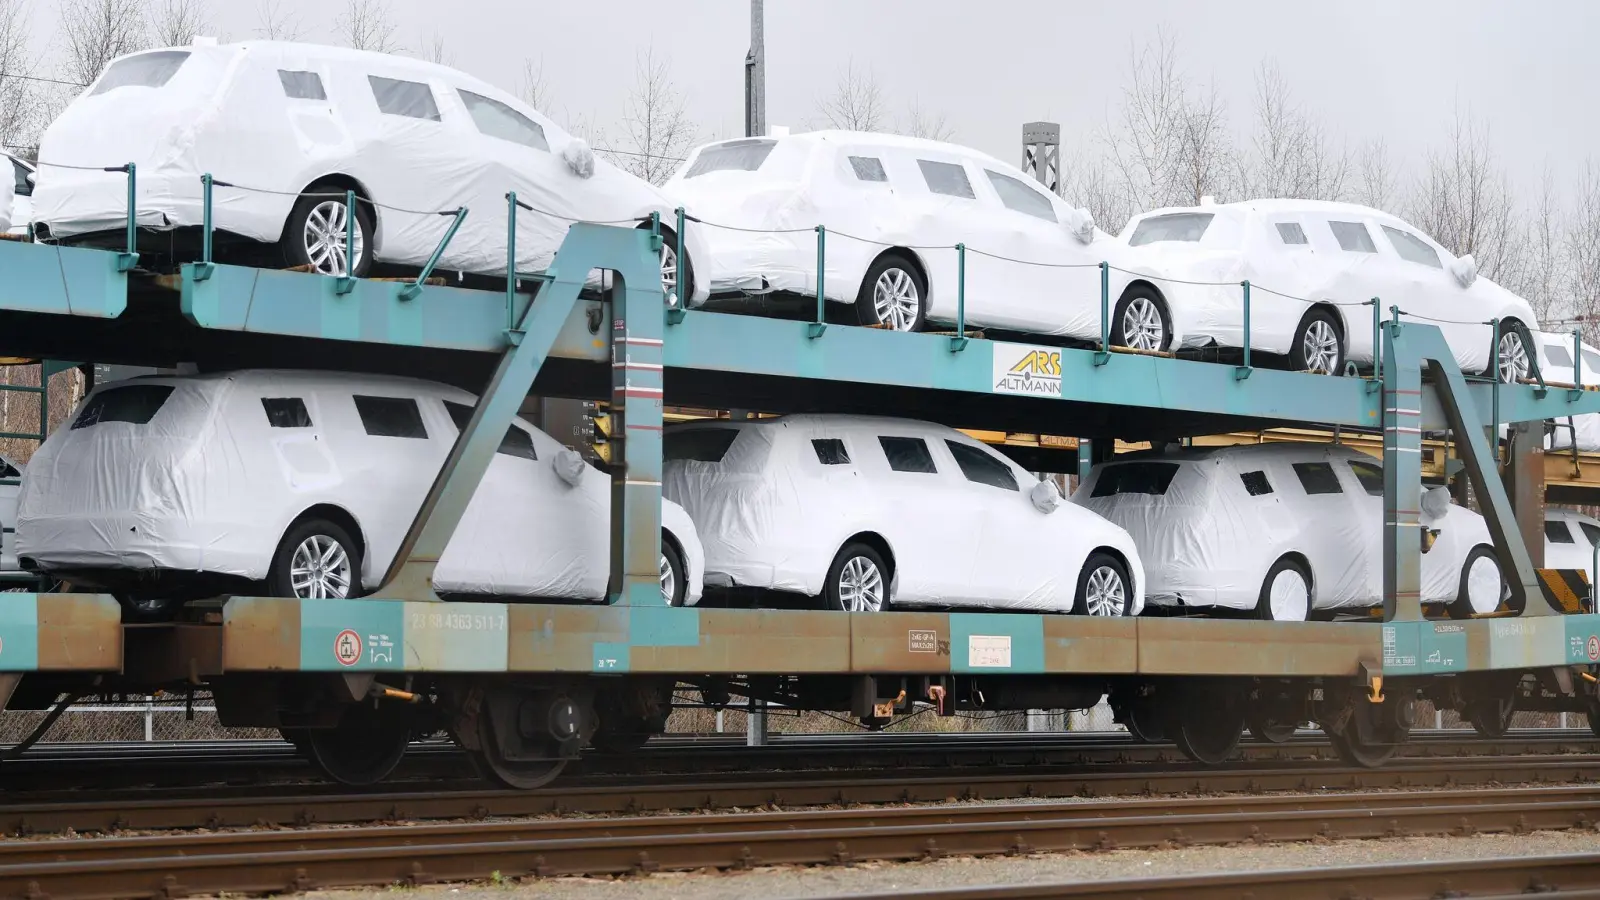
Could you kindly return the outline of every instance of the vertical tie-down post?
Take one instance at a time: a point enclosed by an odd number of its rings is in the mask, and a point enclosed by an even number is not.
[[[1423,619],[1420,600],[1421,534],[1421,359],[1395,352],[1394,346],[1403,327],[1397,318],[1382,327],[1383,350],[1380,362],[1383,388],[1384,476],[1383,596],[1385,621],[1414,621]]]
[[[660,606],[668,603],[661,590],[661,529],[660,522],[663,415],[663,341],[666,307],[659,271],[647,278],[620,272],[612,296],[611,366],[612,370],[611,410],[620,442],[615,446],[612,467],[609,603],[637,606]],[[641,232],[659,255],[662,237]]]

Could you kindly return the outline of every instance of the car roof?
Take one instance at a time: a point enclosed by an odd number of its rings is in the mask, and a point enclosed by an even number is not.
[[[418,392],[453,399],[459,398],[471,403],[473,398],[469,392],[438,382],[401,376],[316,370],[281,369],[243,369],[187,375],[143,375],[96,386],[97,391],[127,384],[213,384],[231,380],[240,384],[257,384],[265,382],[293,385],[306,388],[324,387],[342,389],[383,389]]]
[[[841,433],[869,431],[876,432],[893,429],[906,430],[917,430],[961,437],[967,437],[954,429],[928,421],[893,417],[840,414],[794,414],[742,420],[720,419],[693,420],[672,425],[674,430],[686,430],[697,427],[746,429],[757,428],[776,428],[793,426],[801,428],[832,429]]]
[[[853,131],[837,129],[825,129],[764,138],[737,138],[709,143],[703,146],[708,147],[737,142],[767,139],[783,142],[788,142],[839,145],[869,144],[888,148],[959,155],[1016,168],[988,154],[963,145],[926,139],[879,132]]]
[[[1354,459],[1366,459],[1377,464],[1378,460],[1346,445],[1322,443],[1275,442],[1221,447],[1195,447],[1172,450],[1160,450],[1142,451],[1111,460],[1107,465],[1123,462],[1150,461],[1193,463],[1208,460],[1251,462],[1285,461],[1289,462],[1318,460],[1330,453],[1336,456]]]
[[[1378,218],[1405,224],[1397,217],[1384,211],[1354,203],[1331,201],[1275,198],[1260,198],[1248,200],[1179,207],[1165,207],[1138,214],[1133,218],[1144,219],[1169,214],[1226,213],[1266,214],[1264,215],[1304,213],[1323,215],[1346,215]]]
[[[1600,520],[1576,510],[1560,507],[1547,507],[1545,511],[1545,517],[1547,521],[1580,521],[1600,525]]]

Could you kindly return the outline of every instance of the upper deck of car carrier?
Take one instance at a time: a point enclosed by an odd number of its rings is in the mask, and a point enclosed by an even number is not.
[[[19,673],[69,666],[151,684],[229,673],[323,671],[812,674],[843,673],[1054,673],[1315,676],[1402,675],[1566,666],[1600,659],[1600,615],[1559,614],[1540,591],[1526,536],[1539,533],[1544,464],[1534,429],[1513,428],[1504,480],[1485,430],[1494,421],[1523,423],[1600,411],[1600,394],[1556,385],[1491,383],[1462,377],[1437,328],[1376,310],[1382,361],[1372,377],[1339,377],[1123,352],[998,342],[965,335],[912,333],[669,308],[659,284],[657,235],[645,230],[577,224],[547,271],[510,279],[507,292],[451,288],[423,274],[414,281],[368,280],[198,261],[169,276],[141,271],[137,253],[0,241],[0,355],[221,369],[265,365],[396,372],[433,377],[479,391],[482,395],[378,592],[357,601],[235,597],[198,604],[181,624],[124,627],[111,597],[77,594],[10,595],[1,607],[0,671]],[[919,417],[972,429],[1071,435],[1096,441],[1157,441],[1294,425],[1369,429],[1381,434],[1385,481],[1384,604],[1381,624],[1288,623],[929,612],[853,614],[813,611],[671,608],[663,605],[658,580],[662,404],[776,412],[827,411]],[[507,426],[528,393],[608,400],[621,426],[613,457],[612,595],[608,604],[438,603],[428,577]],[[1447,622],[1425,620],[1418,599],[1418,515],[1425,432],[1450,429],[1493,535],[1520,615]],[[594,268],[618,275],[604,299],[585,289]]]

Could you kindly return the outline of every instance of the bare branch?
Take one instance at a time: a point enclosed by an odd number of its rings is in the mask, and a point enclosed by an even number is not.
[[[1600,324],[1592,320],[1600,311],[1600,167],[1591,159],[1587,163],[1583,174],[1572,191],[1573,205],[1563,233],[1563,244],[1571,282],[1565,286],[1571,299],[1571,313],[1591,318],[1585,328],[1586,337],[1593,343],[1600,334]]]
[[[20,144],[35,136],[35,132],[44,125],[45,95],[37,84],[12,75],[32,70],[36,62],[29,45],[30,23],[20,0],[0,0],[0,141],[9,144]]]
[[[887,122],[886,106],[879,83],[871,70],[859,70],[852,58],[841,73],[833,94],[819,101],[817,110],[832,128],[851,131],[877,131]]]
[[[1343,197],[1350,164],[1347,152],[1333,149],[1323,126],[1293,101],[1286,81],[1275,61],[1264,61],[1256,74],[1255,112],[1256,126],[1251,142],[1254,158],[1240,160],[1241,193],[1253,196],[1304,199],[1336,200]]]
[[[1368,142],[1359,153],[1351,193],[1356,203],[1392,213],[1397,203],[1396,173],[1384,140],[1380,138]]]
[[[536,62],[531,59],[524,59],[519,88],[519,93],[522,99],[534,109],[549,115],[551,111],[547,108],[552,100],[552,93],[544,75],[542,61]]]
[[[346,7],[337,20],[338,32],[347,45],[355,49],[386,53],[393,52],[398,49],[393,37],[395,29],[386,0],[346,0]]]
[[[949,141],[954,135],[954,130],[948,123],[944,113],[925,109],[919,99],[914,98],[909,105],[904,123],[898,130],[908,136],[937,141]]]
[[[1490,143],[1488,128],[1476,128],[1469,113],[1457,112],[1448,147],[1429,154],[1427,169],[1416,186],[1409,201],[1407,218],[1456,255],[1472,254],[1481,272],[1493,280],[1513,280],[1519,276],[1518,267],[1523,264],[1520,220],[1508,176],[1500,166]]]
[[[636,83],[629,94],[623,126],[627,145],[624,151],[613,154],[614,161],[621,167],[654,184],[661,184],[671,176],[696,141],[700,129],[688,118],[685,100],[672,81],[668,62],[655,56],[653,48],[649,48],[636,59]]]
[[[258,26],[255,31],[256,36],[269,40],[297,41],[305,34],[298,17],[282,8],[282,0],[262,0],[258,10]]]
[[[449,66],[453,65],[453,55],[447,50],[444,38],[438,31],[429,31],[423,35],[421,43],[417,51],[417,56],[423,59],[437,64]]]
[[[147,47],[142,0],[63,0],[61,11],[61,31],[66,43],[66,73],[75,81],[87,83],[95,79],[112,59]]]
[[[151,38],[156,45],[172,47],[191,45],[194,38],[207,32],[212,24],[202,0],[156,0],[151,11]]]

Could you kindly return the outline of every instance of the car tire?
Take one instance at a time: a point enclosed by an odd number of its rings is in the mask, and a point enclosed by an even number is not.
[[[694,295],[694,272],[691,260],[687,260],[688,246],[684,247],[685,260],[679,265],[677,259],[677,237],[672,229],[663,227],[661,231],[663,242],[659,258],[661,269],[663,291],[667,298],[668,309],[687,309]],[[681,272],[683,288],[679,289],[678,276]],[[670,296],[676,292],[676,302]]]
[[[326,519],[310,518],[297,523],[288,530],[275,552],[268,574],[267,587],[270,595],[303,599],[336,599],[353,598],[360,595],[361,557],[358,546],[343,527]],[[296,577],[296,569],[308,571]]]
[[[370,205],[357,193],[356,214],[356,229],[357,259],[353,273],[345,273],[341,256],[345,241],[345,188],[329,183],[319,183],[312,186],[298,199],[285,223],[280,245],[285,263],[291,267],[310,266],[312,271],[327,275],[352,274],[357,277],[365,277],[372,269],[374,220]]]
[[[1127,568],[1111,554],[1096,551],[1089,556],[1080,572],[1072,608],[1072,614],[1100,617],[1119,617],[1127,615],[1132,604],[1133,594]]]
[[[1346,355],[1345,338],[1334,315],[1325,308],[1314,308],[1305,315],[1295,333],[1289,355],[1289,366],[1294,371],[1309,371],[1332,375],[1342,374]]]
[[[687,569],[682,553],[663,536],[661,548],[660,573],[662,592],[668,606],[678,607],[683,605],[686,594],[687,580]]]
[[[1308,621],[1312,607],[1311,580],[1303,566],[1294,560],[1286,557],[1278,560],[1265,576],[1254,611],[1256,618],[1267,621]]]
[[[828,609],[846,612],[877,612],[886,610],[889,605],[890,576],[882,557],[874,548],[862,543],[850,543],[840,550],[829,568],[823,596]]]
[[[1450,618],[1459,619],[1471,618],[1477,614],[1491,613],[1498,609],[1505,596],[1506,590],[1505,579],[1492,549],[1485,545],[1478,545],[1471,550],[1463,564],[1456,599],[1447,605],[1446,610]],[[1495,591],[1488,583],[1489,573],[1492,568],[1494,582],[1500,590],[1493,593],[1493,607],[1479,608],[1488,605],[1488,591]],[[1476,606],[1473,602],[1474,589],[1480,602]]]
[[[1503,383],[1515,383],[1529,376],[1531,372],[1530,355],[1523,336],[1523,327],[1519,321],[1512,319],[1501,322],[1501,334],[1497,345],[1495,359],[1491,361],[1489,368],[1484,374]]]
[[[925,330],[929,287],[919,268],[908,259],[897,253],[886,253],[878,258],[868,270],[861,284],[855,305],[859,322],[862,326],[884,327],[892,330],[912,332]]]
[[[1170,351],[1173,333],[1170,315],[1158,292],[1146,285],[1134,285],[1125,291],[1115,308],[1110,329],[1111,345],[1145,351]]]

